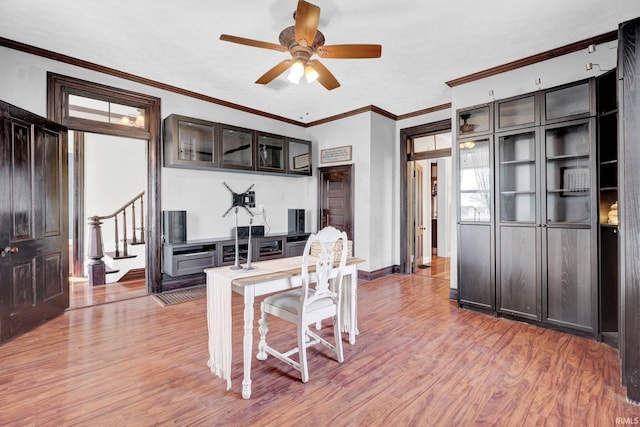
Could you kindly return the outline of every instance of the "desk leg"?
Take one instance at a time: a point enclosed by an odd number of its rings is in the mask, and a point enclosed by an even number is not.
[[[252,335],[254,312],[255,291],[252,286],[246,286],[244,289],[244,327],[243,350],[243,356],[244,378],[242,384],[243,388],[242,395],[244,399],[249,399],[251,395],[251,380],[250,376],[251,372],[252,350]]]

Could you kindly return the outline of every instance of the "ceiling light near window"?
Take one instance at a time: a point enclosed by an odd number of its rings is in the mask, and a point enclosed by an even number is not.
[[[295,84],[299,84],[299,82],[301,78],[305,72],[304,66],[301,62],[297,61],[290,67],[290,72],[287,78],[289,81]]]
[[[463,142],[459,144],[461,150],[462,149],[471,149],[475,147],[475,142],[473,141],[466,141],[468,142]]]

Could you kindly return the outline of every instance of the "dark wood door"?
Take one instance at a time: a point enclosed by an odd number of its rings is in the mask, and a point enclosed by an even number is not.
[[[67,129],[45,119],[0,101],[0,318],[0,342],[16,336],[61,313],[69,306],[68,270],[69,251],[68,242]]]
[[[332,226],[347,233],[348,239],[353,240],[353,208],[352,204],[353,198],[353,169],[352,165],[346,165],[322,168],[319,168],[319,229],[324,228],[326,226]]]

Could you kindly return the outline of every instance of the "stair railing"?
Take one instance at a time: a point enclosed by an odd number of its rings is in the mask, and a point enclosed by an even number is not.
[[[133,231],[131,241],[132,244],[144,244],[144,196],[145,192],[143,191],[130,200],[110,215],[100,216],[93,216],[88,218],[89,231],[88,242],[88,274],[89,284],[93,286],[105,284],[106,268],[103,259],[104,255],[102,233],[101,227],[102,221],[112,219],[114,220],[115,258],[128,257],[127,218],[127,210],[131,211],[131,227]],[[123,239],[119,238],[118,216],[122,217]],[[139,227],[136,223],[136,204],[138,205],[139,211]],[[138,239],[137,230],[140,236]],[[122,252],[120,248],[122,242]]]

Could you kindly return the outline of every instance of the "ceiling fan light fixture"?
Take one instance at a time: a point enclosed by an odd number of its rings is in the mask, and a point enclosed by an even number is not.
[[[290,67],[290,71],[288,76],[287,79],[291,82],[295,84],[299,84],[301,78],[305,72],[304,66],[301,62],[297,61]]]
[[[304,71],[304,74],[306,79],[308,83],[312,83],[316,81],[319,77],[319,73],[311,66],[307,65]]]

